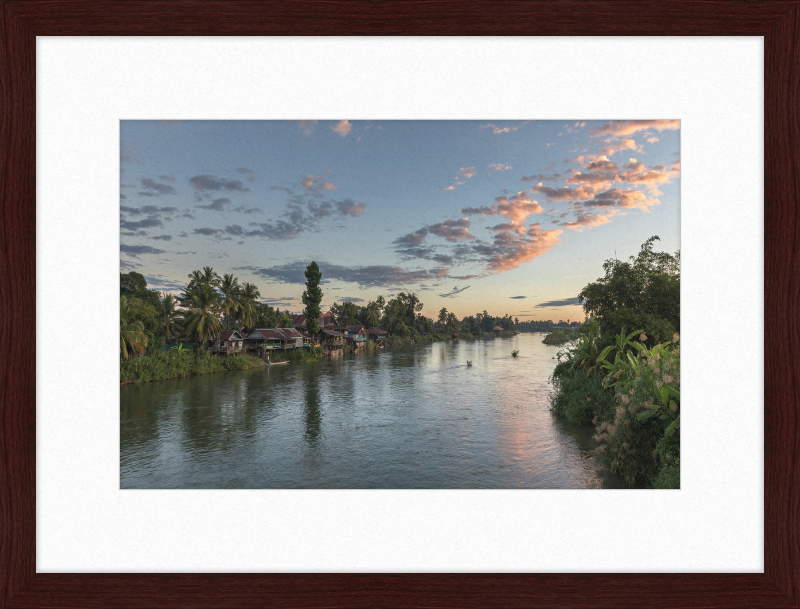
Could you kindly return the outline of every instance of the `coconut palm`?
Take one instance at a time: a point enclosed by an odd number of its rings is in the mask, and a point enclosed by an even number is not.
[[[225,312],[225,319],[226,329],[229,329],[230,314],[238,311],[241,305],[239,297],[242,287],[238,282],[238,279],[231,274],[225,274],[217,287],[221,293],[222,297],[221,304]]]
[[[218,314],[220,296],[209,284],[199,284],[189,292],[190,308],[186,316],[186,330],[188,335],[197,337],[202,344],[205,339],[216,337],[222,330],[222,326],[217,316]]]
[[[212,267],[207,266],[200,270],[193,271],[187,276],[190,280],[189,288],[193,287],[200,284],[206,284],[214,287],[218,287],[221,281],[219,275],[214,271]]]
[[[380,310],[377,302],[369,302],[366,308],[366,316],[365,321],[368,326],[373,327],[377,325],[379,321],[380,317]]]
[[[446,324],[450,331],[452,336],[455,337],[459,334],[460,330],[460,324],[456,316],[453,312],[449,312],[446,317]]]
[[[240,319],[243,325],[250,329],[254,327],[258,316],[257,306],[257,300],[260,296],[260,292],[256,286],[250,283],[244,283],[241,288],[241,292],[239,297],[241,314]]]
[[[120,350],[121,356],[126,360],[129,356],[128,346],[134,351],[141,351],[147,344],[147,337],[144,333],[144,326],[142,322],[131,320],[137,311],[137,307],[124,296],[121,296],[120,309],[120,327],[121,337]]]
[[[162,314],[160,320],[160,326],[162,330],[164,341],[167,342],[174,337],[174,331],[177,327],[178,313],[176,309],[176,301],[174,295],[165,293],[162,299]]]

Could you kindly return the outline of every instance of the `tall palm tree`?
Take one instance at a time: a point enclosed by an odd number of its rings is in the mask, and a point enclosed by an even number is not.
[[[215,287],[219,287],[220,279],[219,275],[210,267],[206,266],[201,270],[195,270],[188,274],[188,278],[190,279],[189,288],[190,289],[196,285],[205,284]]]
[[[162,299],[162,315],[160,321],[160,325],[163,333],[164,341],[167,342],[174,336],[173,331],[177,325],[178,313],[176,309],[176,301],[173,295],[165,293]]]
[[[222,330],[222,326],[217,316],[218,314],[220,296],[209,284],[200,284],[193,289],[190,294],[190,308],[186,316],[186,331],[191,336],[196,336],[202,344],[208,338],[216,337]]]
[[[202,278],[203,282],[213,287],[219,287],[221,280],[220,276],[214,271],[212,267],[204,266],[202,273]]]
[[[128,346],[134,351],[141,351],[147,344],[148,339],[144,332],[144,324],[140,321],[132,321],[132,318],[138,310],[136,306],[128,300],[125,296],[121,296],[120,309],[120,332],[121,336],[120,353],[125,360],[129,358]]]
[[[457,336],[460,331],[460,324],[458,320],[456,315],[452,312],[447,314],[446,323],[453,337]]]
[[[239,298],[241,307],[241,312],[240,319],[243,325],[250,329],[255,326],[258,315],[257,306],[257,299],[261,296],[258,289],[255,285],[246,282],[242,286],[241,292]]]
[[[366,308],[367,312],[365,321],[369,327],[373,327],[377,325],[379,321],[380,317],[380,310],[377,302],[369,302]]]
[[[239,297],[242,287],[238,282],[238,279],[231,274],[225,274],[217,287],[221,293],[222,297],[222,306],[225,312],[225,316],[226,330],[229,329],[230,313],[236,313],[239,309],[241,305]]]

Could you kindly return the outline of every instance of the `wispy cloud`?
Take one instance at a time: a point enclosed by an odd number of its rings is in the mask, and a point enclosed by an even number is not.
[[[319,262],[324,284],[333,280],[357,284],[363,288],[400,286],[418,283],[428,280],[447,278],[448,268],[436,268],[428,270],[410,270],[395,266],[388,266],[382,265],[349,267]],[[262,278],[281,283],[298,284],[305,284],[304,272],[308,263],[304,260],[266,268],[252,267],[240,267],[236,270],[247,270]]]
[[[534,306],[537,308],[553,308],[558,307],[580,305],[579,299],[576,297],[571,298],[567,298],[558,300],[554,300],[541,303]]]
[[[680,120],[617,120],[605,124],[599,128],[590,131],[590,135],[594,137],[605,136],[617,137],[631,135],[640,131],[653,130],[659,131],[668,130],[676,130],[680,128]]]
[[[301,120],[296,122],[300,130],[305,136],[310,136],[319,124],[319,120]]]
[[[439,294],[440,297],[445,298],[455,297],[462,292],[470,288],[472,286],[468,285],[460,289],[457,285],[449,292],[444,294]]]
[[[339,135],[344,138],[351,132],[353,127],[349,120],[341,120],[331,127],[332,130]]]
[[[155,197],[165,195],[174,195],[178,193],[175,188],[169,184],[165,184],[149,178],[141,178],[140,181],[144,190],[137,193],[141,196]]]

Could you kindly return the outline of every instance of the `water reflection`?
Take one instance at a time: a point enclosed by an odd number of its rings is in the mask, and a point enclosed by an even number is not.
[[[298,364],[121,387],[121,484],[123,488],[595,488],[620,486],[620,482],[591,454],[591,429],[567,425],[549,413],[549,379],[557,349],[541,344],[542,336],[529,334],[507,339],[448,342],[400,347],[306,364]],[[520,357],[512,358],[513,349],[520,349]]]
[[[320,433],[321,421],[322,417],[321,412],[321,406],[319,392],[319,383],[317,375],[312,375],[303,383],[305,398],[304,416],[305,430],[305,439],[312,447],[316,442]]]

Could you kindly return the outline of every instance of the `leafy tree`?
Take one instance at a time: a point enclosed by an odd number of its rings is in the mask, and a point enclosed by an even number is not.
[[[128,359],[129,355],[128,346],[135,352],[142,351],[147,345],[148,339],[144,332],[144,327],[142,322],[138,320],[134,321],[133,318],[137,311],[135,304],[128,300],[127,296],[121,296],[120,303],[120,328],[121,336],[120,351],[121,355],[124,359]]]
[[[407,326],[413,331],[415,328],[416,315],[422,311],[424,305],[414,293],[409,293],[407,294],[402,292],[398,294],[397,298],[402,304],[406,311],[405,317]]]
[[[379,311],[379,313],[382,313],[386,305],[386,301],[382,295],[378,296],[375,302],[377,304]]]
[[[305,306],[304,311],[307,329],[312,335],[317,333],[319,330],[320,305],[323,294],[319,286],[321,279],[321,272],[316,262],[312,261],[307,267],[305,271],[306,283],[305,281],[306,288],[302,296],[302,301]]]
[[[201,344],[208,338],[216,337],[222,330],[222,326],[218,318],[218,313],[220,297],[211,285],[203,283],[196,286],[189,294],[190,307],[186,317],[186,327],[188,335],[196,337]]]
[[[239,295],[241,291],[241,287],[238,282],[238,279],[231,274],[225,274],[217,286],[222,295],[221,304],[225,313],[225,322],[226,330],[230,328],[229,322],[231,312],[236,313],[240,306]]]
[[[457,337],[461,330],[460,324],[455,314],[451,312],[446,315],[446,323],[450,333],[452,337]]]
[[[173,339],[175,329],[179,329],[178,320],[180,315],[176,309],[176,301],[173,295],[165,293],[162,302],[162,307],[160,321],[160,326],[164,343]]]
[[[243,284],[239,297],[241,314],[240,319],[243,325],[249,329],[254,328],[258,317],[257,300],[260,296],[258,288],[254,285],[247,282]]]
[[[221,281],[219,275],[214,271],[212,267],[207,266],[202,268],[202,271],[196,270],[188,275],[190,281],[189,288],[194,287],[194,285],[205,284],[214,287],[218,287]]]
[[[344,326],[349,324],[351,319],[355,318],[358,314],[358,307],[353,302],[345,301],[340,304],[335,302],[331,307],[330,311],[337,326]]]
[[[443,307],[439,312],[437,321],[443,324],[447,323],[448,312],[446,308]]]
[[[655,236],[647,240],[636,257],[631,256],[628,261],[608,258],[603,265],[605,275],[584,288],[578,296],[586,314],[599,318],[602,330],[602,342],[606,345],[612,344],[615,336],[621,333],[623,326],[642,328],[650,339],[650,345],[666,341],[680,328],[680,282],[679,275],[680,257],[679,252],[673,255],[663,252],[653,252],[653,243],[660,238]]]
[[[139,273],[132,271],[128,273],[120,273],[120,290],[121,296],[125,296],[129,298],[138,296],[140,292],[146,290],[147,286],[145,278]]]
[[[366,314],[365,319],[368,326],[372,327],[376,326],[379,322],[380,316],[380,308],[377,302],[370,302],[366,308]]]

